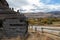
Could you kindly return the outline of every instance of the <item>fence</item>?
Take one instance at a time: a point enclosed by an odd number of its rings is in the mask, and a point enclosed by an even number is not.
[[[42,32],[41,30],[42,33],[46,33],[56,36],[60,37],[60,29],[55,29],[47,28],[41,28]],[[51,30],[51,32],[49,31],[50,32],[44,30],[46,29],[47,30]]]
[[[44,35],[45,33],[45,37],[47,35],[49,39],[45,39],[48,40],[60,40],[60,29],[56,29],[48,28],[41,28],[43,27],[39,28],[42,30],[39,32],[43,33],[40,35]],[[37,30],[38,31],[36,27],[35,30]],[[52,35],[52,36],[51,37],[51,35]]]
[[[32,29],[35,30],[35,31],[32,32],[34,32],[37,31],[40,32],[42,36],[44,35],[48,37],[48,39],[46,39],[46,40],[60,40],[60,27],[47,27],[47,26],[29,26],[29,28],[30,28]],[[43,37],[42,37],[43,38]],[[45,39],[44,40],[45,40]]]

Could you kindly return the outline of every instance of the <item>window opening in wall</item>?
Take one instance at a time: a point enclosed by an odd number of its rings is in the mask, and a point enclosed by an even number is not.
[[[3,21],[1,20],[0,20],[0,28],[4,27],[3,26],[2,23],[3,25]]]
[[[20,20],[20,22],[23,22],[25,20]]]
[[[23,26],[25,24],[10,24],[10,26]]]

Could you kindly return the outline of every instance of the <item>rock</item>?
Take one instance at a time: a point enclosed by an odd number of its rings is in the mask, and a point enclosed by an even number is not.
[[[20,14],[19,11],[15,12],[14,9],[10,9],[8,4],[6,0],[0,0],[0,20],[1,24],[0,22],[1,26],[0,24],[1,28],[3,28],[3,30],[2,34],[0,33],[1,36],[0,37],[2,36],[4,38],[5,37],[9,38],[18,36],[18,35],[22,37],[20,38],[23,38],[27,36],[28,34],[28,22],[26,20],[26,16],[25,18],[24,14]],[[2,21],[2,22],[1,23],[1,21]]]
[[[9,8],[9,6],[6,0],[0,0],[0,9],[5,9]]]

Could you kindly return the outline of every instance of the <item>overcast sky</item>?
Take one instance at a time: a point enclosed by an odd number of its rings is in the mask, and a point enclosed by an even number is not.
[[[9,2],[10,7],[16,8],[14,9],[17,10],[19,9],[21,12],[42,12],[55,11],[60,11],[60,0],[7,0],[8,4]]]

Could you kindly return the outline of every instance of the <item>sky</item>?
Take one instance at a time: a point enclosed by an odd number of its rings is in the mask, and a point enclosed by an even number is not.
[[[5,0],[8,2],[9,6],[10,7],[15,9],[15,11],[18,10],[20,10],[20,12],[43,12],[56,11],[60,11],[60,0]]]

